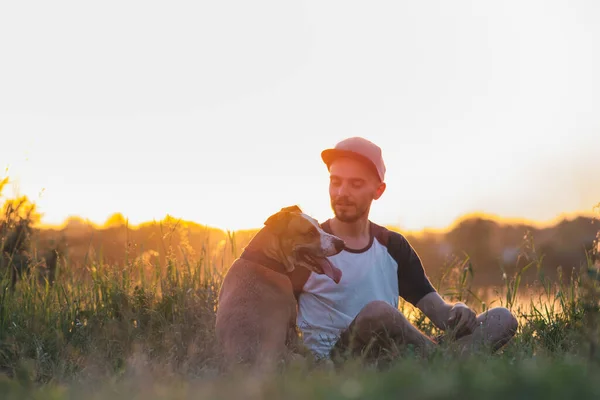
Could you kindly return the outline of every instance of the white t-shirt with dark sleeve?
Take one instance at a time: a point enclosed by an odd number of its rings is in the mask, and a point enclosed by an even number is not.
[[[417,253],[402,235],[370,222],[371,240],[365,248],[360,250],[346,249],[336,255],[329,257],[330,261],[342,271],[342,277],[338,285],[326,276],[312,273],[303,268],[296,269],[290,276],[298,302],[298,310],[297,323],[303,335],[304,344],[318,357],[327,357],[341,334],[350,324],[362,308],[370,302],[377,300],[384,301],[397,309],[400,297],[414,305],[425,295],[435,290],[426,275]],[[329,220],[321,225],[326,232],[331,233]]]

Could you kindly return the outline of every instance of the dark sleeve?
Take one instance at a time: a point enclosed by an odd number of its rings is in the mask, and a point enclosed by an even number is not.
[[[421,261],[417,253],[404,236],[396,232],[390,231],[390,235],[388,243],[388,251],[398,264],[398,283],[399,295],[404,299],[415,306],[426,294],[436,291],[428,278],[425,272]]]

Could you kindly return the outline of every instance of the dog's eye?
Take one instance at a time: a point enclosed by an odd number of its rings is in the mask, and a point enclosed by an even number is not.
[[[312,229],[306,232],[305,233],[306,236],[309,237],[314,237],[319,235],[317,231],[314,229]]]

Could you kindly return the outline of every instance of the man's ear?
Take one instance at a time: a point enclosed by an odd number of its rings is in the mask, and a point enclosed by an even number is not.
[[[386,184],[383,182],[381,182],[377,190],[376,191],[374,198],[374,200],[378,200],[383,194],[384,193],[386,188]]]

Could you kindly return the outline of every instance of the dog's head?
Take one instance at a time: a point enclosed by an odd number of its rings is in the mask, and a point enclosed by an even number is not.
[[[342,273],[339,269],[332,265],[327,257],[337,254],[343,250],[345,245],[343,240],[333,235],[326,233],[315,219],[303,213],[299,206],[286,207],[268,218],[265,224],[279,240],[280,249],[286,260],[282,260],[289,272],[297,266],[302,266],[318,274],[325,274],[335,282],[339,283]]]

